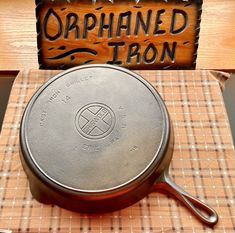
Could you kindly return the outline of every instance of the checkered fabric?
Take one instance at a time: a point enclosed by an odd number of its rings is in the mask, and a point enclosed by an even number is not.
[[[11,230],[15,232],[61,232],[65,233],[90,232],[101,232],[105,233],[116,232],[197,232],[235,232],[235,156],[230,129],[220,87],[220,83],[210,71],[137,71],[155,86],[165,101],[172,119],[175,133],[175,147],[170,169],[170,174],[176,183],[190,193],[207,203],[217,211],[220,219],[218,224],[212,229],[198,221],[178,200],[157,192],[152,193],[141,201],[128,208],[115,212],[99,215],[88,215],[72,212],[55,206],[41,204],[32,198],[26,176],[22,168],[19,156],[19,131],[20,121],[25,107],[33,93],[47,80],[59,71],[31,71],[22,71],[16,79],[13,86],[1,134],[0,145],[0,229]]]

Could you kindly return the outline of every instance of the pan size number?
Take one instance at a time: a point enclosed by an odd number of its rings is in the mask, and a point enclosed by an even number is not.
[[[133,145],[129,151],[131,152],[134,152],[138,150],[139,149],[138,146],[134,145],[134,147]]]
[[[67,104],[71,99],[71,97],[67,95],[65,97],[60,100],[65,104]]]

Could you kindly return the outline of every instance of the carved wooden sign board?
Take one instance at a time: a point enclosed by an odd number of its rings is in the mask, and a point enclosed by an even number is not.
[[[191,69],[195,68],[199,34],[202,0],[91,0],[36,0],[37,31],[38,35],[38,55],[40,67],[44,69],[64,69],[75,66],[85,64],[105,63],[118,65],[133,69]]]

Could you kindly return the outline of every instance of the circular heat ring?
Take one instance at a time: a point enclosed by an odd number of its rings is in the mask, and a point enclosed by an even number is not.
[[[154,87],[138,75],[125,69],[108,65],[89,65],[67,70],[51,79],[38,90],[29,102],[23,116],[20,129],[21,160],[30,182],[31,192],[36,199],[43,203],[55,204],[68,209],[89,213],[109,212],[124,208],[140,200],[158,187],[167,191],[179,198],[200,220],[209,225],[215,225],[218,220],[218,215],[214,210],[181,189],[170,179],[168,170],[172,155],[174,143],[173,130],[165,104]]]

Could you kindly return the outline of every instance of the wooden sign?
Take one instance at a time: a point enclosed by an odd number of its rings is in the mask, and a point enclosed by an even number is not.
[[[37,31],[38,35],[38,53],[40,68],[47,69],[64,69],[75,66],[85,64],[105,63],[118,65],[133,69],[191,69],[195,68],[199,34],[199,30],[202,0],[113,0],[73,0],[36,0]]]

